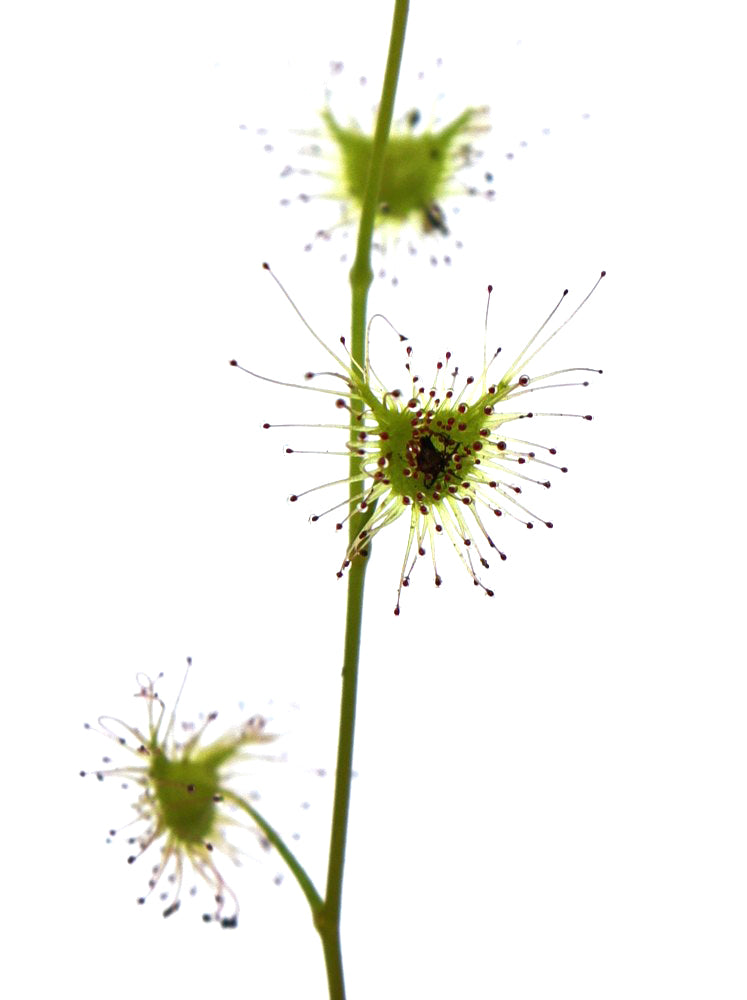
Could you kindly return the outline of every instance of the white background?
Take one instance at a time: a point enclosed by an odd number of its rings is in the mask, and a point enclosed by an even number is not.
[[[443,344],[475,367],[481,358],[485,287],[492,280],[491,339],[517,352],[567,285],[577,303],[604,266],[610,275],[547,355],[548,368],[584,363],[606,370],[589,389],[560,392],[552,408],[594,412],[595,422],[549,421],[532,429],[572,467],[534,506],[556,524],[552,533],[506,524],[498,540],[510,558],[487,575],[498,596],[489,603],[445,551],[439,592],[419,565],[398,619],[391,615],[406,525],[391,528],[376,547],[368,581],[357,754],[344,915],[349,997],[610,998],[743,998],[746,994],[745,665],[743,647],[744,142],[743,77],[733,5],[537,3],[468,3],[414,3],[402,78],[425,110],[448,116],[473,103],[490,103],[494,130],[481,141],[499,196],[450,217],[463,246],[450,269],[394,253],[386,261],[401,283],[376,282],[370,304],[408,335],[426,372]],[[335,214],[333,202],[277,207],[300,179],[279,180],[285,154],[307,141],[289,131],[314,128],[331,59],[347,64],[332,84],[335,109],[374,98],[388,37],[388,4],[6,3],[2,17],[2,563],[4,742],[5,977],[19,998],[70,987],[78,997],[241,996],[323,998],[322,954],[293,881],[275,887],[276,858],[249,862],[232,881],[243,902],[238,932],[202,926],[198,904],[163,922],[157,903],[138,909],[145,869],[125,865],[123,845],[104,845],[105,830],[127,819],[128,799],[76,776],[109,749],[81,726],[104,711],[137,720],[134,673],[166,671],[166,690],[176,691],[187,654],[196,661],[184,709],[268,710],[293,738],[287,832],[303,825],[300,854],[321,881],[330,784],[310,772],[332,764],[345,587],[335,577],[344,544],[329,523],[307,524],[315,504],[288,506],[287,494],[336,476],[342,460],[285,457],[286,432],[261,432],[261,420],[328,420],[324,399],[258,383],[227,365],[231,356],[264,373],[294,381],[322,356],[259,263],[268,258],[313,326],[333,343],[346,328],[347,296],[341,237],[304,254],[303,244]],[[305,431],[308,447],[334,448],[339,440]],[[265,154],[256,128],[268,127],[277,152]]]

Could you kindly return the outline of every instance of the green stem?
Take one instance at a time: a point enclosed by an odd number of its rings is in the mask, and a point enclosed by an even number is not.
[[[370,546],[366,555],[352,558],[348,576],[348,592],[336,777],[329,852],[326,894],[322,909],[315,912],[315,922],[323,944],[330,1000],[345,1000],[345,993],[340,936],[341,903],[350,800],[357,689],[365,576]],[[390,130],[404,42],[409,6],[408,0],[395,0],[388,56],[358,234],[356,257],[349,274],[352,293],[351,350],[353,368],[361,372],[366,369],[367,299],[373,276],[371,261],[371,247],[386,149]],[[359,487],[360,458],[350,457],[350,543],[354,541],[371,512],[364,515],[355,512],[354,497]],[[364,405],[360,399],[351,401],[351,428],[355,426]]]
[[[371,247],[379,197],[385,155],[392,121],[394,104],[404,43],[409,6],[409,0],[395,0],[395,4],[387,63],[374,136],[372,155],[362,207],[356,254],[350,273],[350,282],[352,289],[351,351],[353,359],[363,366],[366,358],[366,315],[368,294],[373,278],[371,263]]]
[[[221,794],[224,799],[232,802],[247,813],[266,836],[268,841],[278,852],[296,879],[308,902],[315,917],[321,910],[323,906],[323,901],[305,870],[277,832],[251,804],[237,795],[225,789],[221,789]]]

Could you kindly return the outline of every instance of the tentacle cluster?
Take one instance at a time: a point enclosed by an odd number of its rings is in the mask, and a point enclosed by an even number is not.
[[[458,239],[446,242],[451,226],[449,203],[458,198],[494,199],[493,174],[480,165],[483,154],[478,140],[490,129],[487,106],[466,107],[446,120],[413,107],[393,122],[385,158],[376,224],[376,248],[383,251],[404,242],[410,254],[416,254],[422,237],[432,237],[431,264],[452,263],[452,250],[462,248]],[[370,124],[361,125],[354,116],[334,109],[330,87],[316,127],[300,132],[307,140],[298,152],[299,163],[287,162],[280,173],[283,178],[303,178],[305,187],[293,197],[284,197],[280,203],[287,206],[297,200],[306,203],[320,199],[339,203],[339,217],[316,232],[315,239],[307,243],[305,249],[310,251],[317,241],[328,241],[337,229],[349,230],[359,219],[373,146],[377,108],[372,109]],[[334,77],[343,71],[342,63],[331,64]],[[265,150],[275,152],[274,143],[265,141]],[[386,276],[386,270],[380,267],[379,276]],[[267,129],[258,130],[266,140]]]
[[[317,373],[343,379],[347,392],[318,387],[318,391],[335,395],[337,407],[352,414],[352,423],[327,426],[349,430],[344,453],[357,459],[355,473],[290,496],[292,502],[327,487],[354,484],[352,510],[347,497],[310,518],[313,522],[342,509],[346,514],[335,525],[340,531],[354,511],[368,518],[350,543],[337,576],[341,576],[352,560],[368,554],[370,542],[378,533],[405,514],[409,515],[409,531],[401,570],[395,614],[399,614],[402,588],[407,587],[416,561],[430,549],[435,585],[443,581],[435,559],[438,538],[448,538],[474,583],[490,597],[495,594],[479,577],[478,569],[487,569],[490,549],[503,561],[507,557],[494,541],[489,528],[491,518],[509,517],[531,529],[538,522],[552,529],[552,522],[534,513],[524,502],[524,488],[535,485],[549,490],[548,469],[567,473],[567,467],[555,463],[556,449],[507,432],[507,425],[544,416],[562,416],[591,421],[591,414],[550,413],[524,408],[518,400],[541,389],[589,385],[585,374],[599,369],[572,368],[531,376],[524,371],[543,347],[568,323],[598,285],[599,281],[568,318],[536,344],[567,294],[567,290],[537,332],[500,378],[493,380],[490,371],[501,349],[485,360],[480,375],[459,380],[459,371],[449,351],[437,363],[434,377],[426,384],[413,372],[412,347],[406,346],[406,367],[411,385],[408,393],[384,387],[367,361],[362,367],[326,348],[340,366],[340,372]],[[567,382],[563,377],[572,373],[584,373],[582,380]],[[264,427],[301,426],[264,423]],[[318,376],[307,372],[307,384]]]
[[[100,731],[134,759],[120,767],[110,767],[111,757],[104,757],[105,767],[92,772],[80,771],[82,777],[92,773],[101,781],[114,776],[141,789],[132,806],[136,816],[123,829],[135,831],[126,837],[131,850],[126,860],[132,865],[154,845],[160,845],[160,857],[150,868],[146,892],[137,899],[141,905],[155,892],[164,904],[163,917],[168,917],[180,909],[184,876],[190,867],[209,888],[215,906],[202,917],[207,922],[217,921],[225,929],[237,926],[239,907],[236,895],[227,883],[216,859],[220,854],[237,864],[241,853],[228,836],[227,830],[246,830],[263,846],[267,846],[260,831],[238,819],[227,802],[229,769],[250,758],[261,758],[255,748],[276,739],[265,731],[265,719],[256,715],[211,742],[205,742],[206,733],[212,729],[218,713],[209,713],[198,726],[183,725],[184,740],[176,739],[175,707],[167,719],[164,702],[157,693],[154,679],[139,673],[137,696],[146,702],[147,726],[145,731],[108,716],[99,720]],[[109,830],[111,839],[122,831]]]

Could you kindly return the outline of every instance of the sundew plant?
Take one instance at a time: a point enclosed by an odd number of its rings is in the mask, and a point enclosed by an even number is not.
[[[345,223],[357,225],[356,252],[350,271],[351,313],[349,333],[335,339],[312,328],[292,301],[299,322],[329,357],[328,371],[303,371],[292,381],[231,360],[251,378],[278,384],[278,392],[321,395],[329,404],[329,421],[313,427],[340,466],[334,474],[322,470],[289,498],[294,506],[306,506],[311,521],[331,524],[341,536],[339,554],[324,568],[347,582],[336,764],[325,883],[316,884],[251,791],[255,781],[272,781],[272,768],[283,765],[278,736],[261,714],[250,714],[237,726],[225,728],[214,710],[186,726],[159,691],[159,679],[138,674],[135,693],[143,712],[136,721],[101,718],[97,729],[114,747],[98,769],[81,773],[125,784],[133,796],[131,822],[110,835],[126,842],[127,861],[142,874],[138,903],[159,902],[165,917],[175,917],[186,894],[202,892],[207,902],[199,910],[205,923],[241,934],[240,901],[230,879],[231,868],[251,846],[274,851],[302,891],[322,946],[330,1000],[345,999],[341,921],[351,788],[360,654],[364,641],[364,581],[382,531],[401,532],[401,558],[392,573],[392,608],[401,629],[418,628],[408,618],[405,590],[426,576],[439,588],[450,563],[484,609],[500,590],[500,566],[507,558],[504,528],[553,529],[547,491],[566,474],[558,428],[569,420],[586,426],[593,418],[583,407],[555,405],[555,391],[581,393],[600,369],[544,366],[544,349],[566,326],[604,278],[603,270],[575,300],[564,291],[530,318],[530,330],[514,343],[491,344],[487,316],[482,357],[458,357],[463,343],[425,360],[414,343],[389,325],[402,350],[402,379],[397,385],[379,377],[375,354],[369,348],[368,294],[373,282],[372,249],[376,230],[407,231],[427,241],[448,231],[444,206],[460,168],[471,156],[470,136],[485,125],[481,107],[468,107],[438,129],[419,129],[414,115],[391,133],[408,13],[407,0],[395,0],[388,55],[374,132],[369,135],[325,111],[324,126],[337,151],[339,195],[347,207]],[[265,420],[265,427],[308,427],[302,412],[298,422]],[[421,629],[420,643],[438,640]]]

